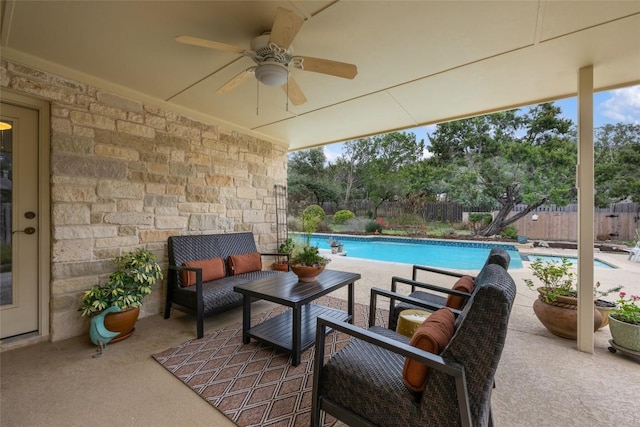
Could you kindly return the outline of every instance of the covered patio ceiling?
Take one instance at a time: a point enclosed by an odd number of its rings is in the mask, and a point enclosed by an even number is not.
[[[640,1],[148,1],[27,1],[1,0],[1,57],[121,93],[211,123],[217,123],[284,145],[293,150],[461,118],[576,95],[579,68],[594,65],[594,90],[603,90],[640,83]],[[231,52],[178,43],[173,39],[182,34],[249,49],[251,40],[271,28],[278,7],[292,10],[305,21],[292,43],[295,54],[356,64],[358,73],[354,80],[296,69],[290,71],[308,100],[300,105],[286,104],[287,94],[278,87],[259,86],[253,76],[228,93],[218,95],[217,90],[234,76],[255,64],[250,58]]]

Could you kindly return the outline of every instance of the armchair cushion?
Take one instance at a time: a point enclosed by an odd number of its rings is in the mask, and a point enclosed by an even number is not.
[[[257,271],[262,270],[262,266],[261,255],[259,252],[252,252],[254,253],[249,253],[237,255],[230,255],[228,261],[231,275],[235,275]]]
[[[218,279],[226,276],[224,261],[222,258],[212,258],[204,260],[192,261],[183,263],[183,266],[188,267],[202,268],[202,281],[206,282]],[[183,286],[192,286],[196,284],[196,272],[192,271],[182,271],[182,282]]]
[[[452,288],[454,290],[468,293],[472,292],[474,285],[474,279],[470,276],[466,275],[459,278]],[[466,301],[466,298],[456,295],[451,294],[447,297],[446,306],[451,308],[458,309],[462,309]]]
[[[450,341],[454,333],[455,315],[447,308],[441,308],[429,316],[417,329],[411,339],[409,344],[420,349],[437,355],[441,353]],[[406,386],[411,390],[416,392],[423,391],[427,376],[429,372],[429,368],[423,364],[409,358],[405,358],[403,370],[403,379]]]

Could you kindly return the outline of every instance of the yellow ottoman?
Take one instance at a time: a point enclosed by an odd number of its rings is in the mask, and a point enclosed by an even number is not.
[[[415,331],[425,320],[432,312],[422,310],[412,309],[407,309],[409,310],[404,310],[399,314],[396,332],[401,334],[407,337],[411,338]]]

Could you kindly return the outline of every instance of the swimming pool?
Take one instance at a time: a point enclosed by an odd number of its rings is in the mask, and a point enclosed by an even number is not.
[[[418,239],[378,237],[338,236],[332,235],[344,244],[344,251],[351,257],[393,262],[424,265],[443,268],[466,270],[480,270],[483,266],[491,249],[495,246],[499,246],[507,250],[511,258],[510,268],[523,268],[522,260],[518,251],[514,245],[453,241]],[[329,235],[320,235],[314,234],[311,239],[311,244],[316,245],[321,249],[330,250]]]
[[[525,261],[535,261],[537,258],[544,262],[561,262],[562,256],[550,255],[528,254],[523,254],[521,258]],[[598,259],[594,259],[594,268],[617,268],[609,264]],[[565,256],[569,261],[573,263],[573,266],[576,267],[578,263],[577,257]]]

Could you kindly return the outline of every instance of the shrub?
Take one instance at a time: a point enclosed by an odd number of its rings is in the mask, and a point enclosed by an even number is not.
[[[325,210],[324,212],[323,208],[318,205],[309,205],[303,210],[302,215],[303,219],[305,220],[308,218],[318,218],[323,221],[326,217]]]
[[[350,219],[355,218],[355,214],[352,212],[348,210],[340,210],[335,213],[333,217],[333,221],[337,224],[341,224]]]
[[[376,232],[381,233],[382,232],[382,228],[381,224],[377,221],[369,221],[366,225],[364,230],[368,233],[374,233]]]
[[[518,231],[516,227],[512,224],[503,229],[500,233],[501,238],[507,239],[511,239],[516,240],[518,236]]]

